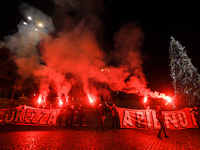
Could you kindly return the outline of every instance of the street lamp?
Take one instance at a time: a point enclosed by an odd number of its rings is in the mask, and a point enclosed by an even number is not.
[[[41,23],[38,23],[37,26],[41,28],[45,26]]]
[[[27,19],[31,21],[32,21],[32,17],[30,16],[28,16]]]

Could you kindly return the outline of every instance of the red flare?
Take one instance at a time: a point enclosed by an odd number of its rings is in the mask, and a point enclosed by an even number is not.
[[[93,106],[94,104],[94,98],[91,97],[91,95],[87,94],[89,101]]]
[[[148,98],[146,95],[144,98],[144,103],[146,103]]]
[[[169,96],[165,96],[164,99],[167,100],[167,103],[171,102],[172,100]]]
[[[59,105],[62,106],[63,104],[62,100],[59,100]]]
[[[41,94],[38,99],[38,104],[40,105],[42,101],[41,96]]]

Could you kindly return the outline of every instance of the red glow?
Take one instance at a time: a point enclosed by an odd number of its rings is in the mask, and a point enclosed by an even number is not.
[[[94,105],[94,101],[96,99],[89,94],[87,94],[89,101],[92,105]]]
[[[38,104],[40,105],[42,101],[41,98],[41,94],[38,99]]]
[[[46,96],[42,94],[40,94],[37,101],[38,103],[38,107],[42,106],[45,107],[46,105]]]
[[[172,100],[169,96],[165,96],[164,99],[166,99],[168,103],[172,101]]]
[[[22,76],[26,75],[32,75],[37,82],[38,88],[41,94],[36,102],[38,105],[46,105],[46,101],[48,101],[47,96],[51,91],[51,89],[58,95],[57,104],[60,105],[65,105],[65,99],[68,104],[68,99],[67,97],[72,87],[83,87],[84,95],[84,97],[86,92],[90,104],[94,104],[99,99],[92,96],[103,95],[104,99],[111,99],[111,91],[116,92],[124,92],[128,94],[136,94],[140,96],[147,96],[150,98],[163,98],[162,93],[154,92],[147,88],[147,83],[142,64],[143,64],[142,56],[139,47],[141,47],[144,36],[141,28],[137,27],[133,24],[127,24],[121,27],[119,31],[115,33],[113,47],[114,49],[108,56],[99,43],[96,36],[96,32],[85,26],[83,22],[79,25],[73,27],[71,31],[67,32],[64,31],[59,33],[58,36],[40,36],[39,41],[32,45],[35,40],[29,39],[33,42],[23,42],[23,40],[15,40],[17,41],[21,41],[22,47],[30,58],[23,54],[22,56],[16,58],[16,64],[19,69],[18,71]],[[106,59],[116,63],[120,65],[108,66]],[[46,65],[41,65],[37,60],[41,60]],[[145,98],[143,103],[148,103],[147,98]],[[30,43],[31,45],[24,46],[24,44]],[[80,95],[76,95],[76,97],[82,97],[81,93]],[[42,28],[42,23],[38,25]],[[38,49],[34,49],[36,44]],[[88,91],[92,94],[91,95],[87,93]],[[98,86],[104,84],[106,86]],[[32,20],[29,15],[29,20]],[[35,55],[32,55],[34,51]],[[75,86],[80,85],[82,86]]]
[[[144,103],[146,103],[148,98],[146,95],[144,98]]]
[[[62,106],[63,104],[62,100],[59,100],[59,105]]]
[[[67,95],[66,100],[67,105],[68,103],[69,95],[68,97]]]

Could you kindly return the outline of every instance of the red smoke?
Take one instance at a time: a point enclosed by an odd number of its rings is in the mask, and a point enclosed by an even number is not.
[[[136,94],[149,97],[165,97],[165,95],[157,92],[153,92],[147,88],[147,83],[145,75],[143,72],[143,60],[141,52],[144,36],[140,27],[136,24],[132,23],[122,26],[114,36],[114,50],[110,50],[109,54],[105,53],[99,43],[103,41],[102,37],[103,28],[101,27],[102,23],[98,15],[103,9],[103,1],[93,2],[95,1],[89,0],[86,4],[85,1],[77,1],[61,0],[63,1],[54,0],[60,9],[61,12],[57,12],[65,15],[65,19],[68,21],[65,29],[53,36],[49,35],[54,30],[52,19],[40,11],[27,5],[24,9],[25,13],[25,16],[32,14],[36,20],[44,21],[45,28],[44,28],[39,31],[31,30],[36,25],[29,23],[26,27],[21,23],[18,27],[19,32],[11,36],[7,37],[5,44],[16,56],[15,60],[18,66],[20,75],[26,78],[33,76],[39,88],[39,103],[45,103],[49,92],[52,90],[56,92],[58,102],[62,105],[64,101],[68,103],[68,99],[70,90],[76,91],[75,95],[81,95],[81,88],[91,103],[95,102],[93,96],[98,98],[99,93],[105,100],[110,99],[110,90]],[[77,11],[80,7],[82,8],[76,18],[74,18],[65,12],[67,9]],[[65,27],[65,23],[62,17],[62,26]],[[65,9],[64,4],[70,4]],[[113,64],[110,62],[116,62]],[[79,20],[75,19],[82,18]]]
[[[143,63],[140,51],[143,35],[141,29],[133,25],[127,25],[123,27],[115,36],[116,42],[116,50],[111,53],[114,54],[114,58],[120,64],[118,67],[110,66],[106,66],[105,59],[106,55],[102,49],[100,48],[98,43],[93,32],[92,32],[82,24],[76,27],[73,31],[65,33],[61,33],[56,38],[52,37],[43,43],[41,45],[42,49],[41,51],[42,57],[41,57],[45,64],[44,66],[34,72],[35,76],[38,78],[40,85],[40,93],[44,92],[44,95],[49,92],[49,85],[53,83],[53,87],[56,91],[58,95],[58,99],[60,100],[63,93],[66,99],[67,99],[69,91],[74,84],[78,82],[83,85],[83,89],[89,99],[90,103],[94,103],[95,98],[91,98],[91,96],[96,96],[100,93],[104,93],[105,95],[109,95],[107,88],[99,87],[99,83],[107,85],[113,91],[120,91],[128,93],[132,93],[137,94],[142,96],[157,97],[165,97],[165,95],[157,92],[153,92],[147,88],[147,84],[145,76],[142,69],[142,63]],[[72,74],[72,78],[67,80],[66,76],[68,74]]]

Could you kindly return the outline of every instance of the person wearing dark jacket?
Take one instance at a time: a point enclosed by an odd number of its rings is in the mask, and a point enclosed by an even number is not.
[[[100,104],[97,106],[97,110],[98,122],[98,127],[100,130],[100,127],[103,131],[105,129],[104,124],[105,115],[104,110],[102,106],[102,104]]]
[[[82,105],[79,105],[78,111],[77,114],[78,122],[80,127],[82,127],[82,123],[84,116],[85,118],[85,113],[82,107]]]
[[[71,105],[71,107],[69,111],[69,128],[73,128],[74,126],[74,122],[75,112],[74,105]]]
[[[69,117],[70,109],[71,109],[69,105],[67,105],[66,110],[66,127],[69,127],[70,121],[70,115]]]
[[[62,126],[62,120],[64,109],[65,108],[61,108],[60,112],[57,118],[58,120],[59,126]]]
[[[116,104],[115,106],[114,102],[112,106],[110,106],[106,103],[108,102],[105,102],[106,106],[111,110],[112,114],[112,127],[113,129],[115,125],[113,124],[116,124],[116,128],[120,128],[118,126],[118,118],[119,116],[116,108]]]
[[[158,138],[162,139],[161,136],[161,132],[163,131],[165,135],[166,138],[169,138],[169,136],[167,136],[165,128],[164,119],[164,117],[162,113],[161,107],[158,105],[156,105],[156,117],[158,121],[159,122],[161,127],[157,136]]]
[[[8,108],[12,108],[13,106],[14,101],[12,100],[10,100],[8,107]]]

